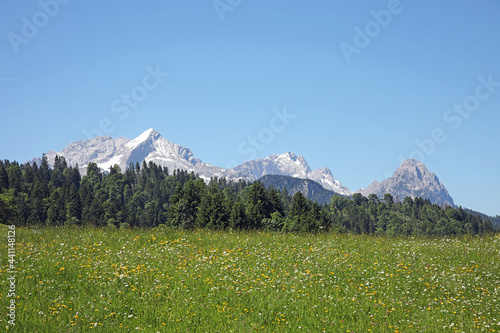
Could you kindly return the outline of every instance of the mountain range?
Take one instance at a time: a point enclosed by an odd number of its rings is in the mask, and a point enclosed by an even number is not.
[[[56,156],[63,156],[69,164],[74,166],[78,164],[81,173],[85,175],[88,162],[94,162],[105,171],[116,164],[124,171],[131,163],[153,162],[159,165],[166,166],[170,170],[181,169],[196,173],[207,182],[211,177],[224,177],[231,180],[255,181],[267,175],[289,176],[294,178],[310,180],[315,182],[325,189],[344,196],[349,196],[354,194],[338,180],[334,178],[331,170],[326,167],[315,170],[311,169],[304,157],[288,152],[281,154],[274,154],[262,159],[247,161],[232,168],[226,169],[208,164],[195,157],[190,149],[171,142],[164,138],[155,129],[148,129],[133,140],[125,138],[113,138],[109,136],[100,136],[88,140],[72,142],[60,152],[52,150],[46,153],[50,165],[53,165]],[[436,175],[428,170],[424,164],[413,159],[409,159],[403,162],[391,177],[379,183],[375,181],[367,187],[356,191],[366,196],[373,193],[380,197],[387,193],[391,193],[393,197],[402,200],[407,196],[427,198],[433,203],[454,205],[453,200],[444,186],[439,180]],[[40,164],[42,158],[38,157],[30,161]],[[305,184],[306,188],[313,188],[312,184]]]

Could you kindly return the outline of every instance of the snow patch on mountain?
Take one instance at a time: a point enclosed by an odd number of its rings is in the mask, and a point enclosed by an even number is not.
[[[230,179],[243,179],[247,181],[253,181],[268,175],[280,175],[291,176],[297,178],[314,180],[320,184],[326,189],[347,196],[351,195],[349,189],[341,184],[338,180],[335,180],[330,170],[325,167],[321,169],[311,170],[306,160],[302,156],[289,152],[281,154],[273,154],[264,159],[259,159],[245,162],[225,172],[225,176]]]
[[[131,140],[124,138],[119,138],[113,139],[109,136],[100,136],[92,139],[82,141],[78,141],[71,143],[60,152],[51,150],[46,154],[48,160],[49,166],[54,166],[54,161],[56,156],[63,156],[66,160],[68,164],[74,166],[78,164],[81,172],[85,173],[87,165],[90,161],[100,164],[104,163],[112,158],[116,156],[117,152]],[[39,166],[42,160],[39,157],[34,159],[30,162],[36,162]]]
[[[185,170],[196,173],[205,181],[209,181],[211,177],[225,177],[231,180],[236,180],[254,181],[268,175],[280,175],[312,180],[318,183],[324,188],[349,197],[353,193],[333,177],[331,170],[326,167],[312,171],[307,162],[302,156],[289,152],[271,155],[265,158],[248,161],[229,169],[225,169],[207,164],[196,158],[190,149],[171,142],[162,137],[158,132],[151,128],[147,130],[134,139],[119,138],[113,139],[109,136],[102,136],[87,140],[74,142],[70,144],[60,152],[51,150],[47,154],[49,165],[53,166],[56,155],[63,156],[70,165],[78,165],[82,174],[86,174],[86,169],[89,162],[94,162],[105,171],[116,164],[124,171],[131,163],[153,162],[168,168],[172,172],[177,169]],[[391,193],[395,199],[399,197],[402,201],[407,195],[413,198],[419,196],[428,199],[432,202],[453,205],[453,200],[444,186],[433,172],[428,171],[424,164],[412,158],[403,162],[391,177],[381,182],[374,181],[369,187],[356,191],[366,196],[373,193],[381,197],[386,193]],[[41,163],[41,158],[35,158],[31,162]]]
[[[225,177],[231,180],[237,180],[254,181],[266,175],[283,175],[313,180],[319,183],[326,189],[348,196],[352,193],[335,178],[327,167],[316,170],[311,170],[307,162],[302,156],[289,152],[281,154],[274,154],[264,159],[253,160],[245,162],[233,168],[225,169],[207,164],[196,158],[190,149],[171,142],[162,137],[159,132],[150,128],[132,140],[121,138],[113,139],[109,136],[102,136],[87,140],[70,143],[62,152],[50,151],[47,154],[49,165],[53,165],[56,155],[63,156],[70,165],[78,164],[81,172],[85,175],[88,162],[95,162],[101,169],[106,170],[116,164],[124,171],[132,162],[132,164],[152,161],[157,164],[168,168],[171,172],[176,169],[185,170],[196,173],[207,182],[212,177]],[[31,161],[40,164],[41,159],[37,158]]]

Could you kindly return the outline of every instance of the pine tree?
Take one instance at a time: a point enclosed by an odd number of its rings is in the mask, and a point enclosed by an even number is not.
[[[35,196],[31,201],[30,210],[30,214],[27,220],[27,225],[31,226],[40,225],[44,223],[45,223],[46,217],[44,206],[41,198]]]
[[[300,217],[304,215],[308,212],[309,208],[309,206],[306,199],[303,194],[299,191],[294,194],[294,195],[292,199],[292,205],[290,210],[289,215],[294,216]]]
[[[50,172],[49,168],[48,159],[46,155],[44,153],[41,162],[41,164],[39,169],[40,179],[42,182],[47,183],[50,181]]]
[[[279,212],[282,215],[284,213],[284,209],[283,204],[280,198],[278,192],[273,188],[275,187],[271,187],[268,191],[269,205],[268,215],[270,215],[275,212]]]
[[[246,218],[245,207],[242,201],[238,199],[234,204],[233,204],[229,220],[229,225],[231,228],[240,230],[248,227],[248,222],[247,224]]]
[[[17,214],[17,210],[15,204],[15,194],[13,189],[0,193],[0,222],[7,224],[13,224],[15,218]]]
[[[246,206],[246,215],[248,224],[247,228],[252,229],[259,229],[261,225],[262,219],[270,217],[270,213],[268,216],[269,209],[268,211],[269,204],[267,196],[264,187],[260,182],[256,181],[249,187],[247,195]]]
[[[104,218],[104,214],[105,214],[104,210],[100,202],[94,197],[91,204],[88,214],[91,220],[90,220],[93,225],[98,226],[104,226],[108,223],[107,222]]]
[[[75,184],[71,184],[70,188],[66,196],[66,220],[73,224],[80,224],[81,214],[82,214],[80,197],[77,191]]]
[[[9,188],[14,190],[14,194],[16,195],[22,191],[21,183],[22,181],[22,173],[21,169],[17,163],[13,163],[8,167],[7,172],[9,179],[8,184],[9,182]]]
[[[3,189],[7,189],[9,186],[9,178],[3,162],[1,160],[0,163],[0,193],[1,193]]]
[[[16,205],[17,216],[16,217],[16,225],[20,226],[24,226],[27,225],[27,221],[31,213],[30,208],[28,202],[29,198],[28,194],[24,193],[22,193],[17,196]]]

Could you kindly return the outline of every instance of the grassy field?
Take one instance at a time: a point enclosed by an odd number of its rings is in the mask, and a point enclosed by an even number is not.
[[[104,332],[125,331],[170,332],[321,332],[500,332],[500,236],[472,237],[438,239],[404,238],[387,239],[374,237],[330,234],[286,234],[269,232],[189,231],[159,229],[147,230],[67,228],[16,229],[16,310],[15,327],[7,322],[8,261],[5,246],[1,271],[0,296],[3,312],[1,327],[17,332],[79,332],[93,330]]]

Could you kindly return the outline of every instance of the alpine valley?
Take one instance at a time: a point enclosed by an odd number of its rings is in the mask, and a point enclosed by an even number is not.
[[[295,184],[297,189],[309,197],[308,192],[314,187],[311,181],[315,182],[332,195],[337,194],[350,197],[353,193],[334,177],[330,169],[326,167],[312,171],[305,158],[290,152],[279,154],[274,154],[263,159],[258,159],[245,162],[232,168],[226,169],[208,164],[195,157],[190,149],[171,142],[164,138],[155,129],[148,129],[133,140],[125,138],[113,138],[109,136],[100,136],[88,140],[72,142],[60,152],[51,150],[46,154],[50,167],[54,164],[56,155],[64,157],[69,165],[78,166],[81,173],[85,175],[88,163],[92,162],[105,171],[116,164],[124,171],[131,163],[153,162],[171,170],[181,169],[196,173],[206,181],[213,177],[224,178],[236,181],[240,179],[251,182],[265,177],[264,184],[276,186],[280,181],[291,193],[295,192],[291,184]],[[393,197],[403,199],[407,196],[414,198],[418,196],[437,204],[455,205],[453,200],[444,186],[439,180],[436,175],[428,170],[423,163],[410,159],[403,162],[393,175],[380,183],[376,181],[367,187],[355,192],[367,196],[372,193],[382,198],[386,193],[390,193]],[[40,166],[41,158],[37,157],[31,160]],[[297,180],[290,183],[290,177]],[[319,191],[315,189],[314,196]],[[323,199],[326,193],[321,193]],[[274,176],[282,178],[273,179]]]

